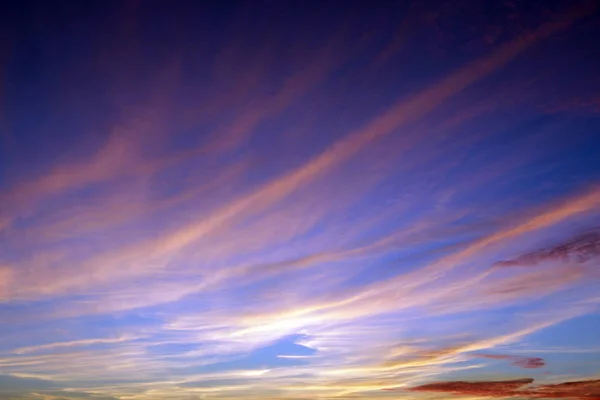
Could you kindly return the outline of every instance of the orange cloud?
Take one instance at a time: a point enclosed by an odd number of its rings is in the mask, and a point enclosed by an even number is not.
[[[500,381],[474,381],[476,382],[462,381],[444,382],[434,383],[413,387],[411,391],[434,392],[438,392],[449,393],[457,395],[471,395],[487,397],[501,397],[517,395],[517,390],[534,382],[534,379],[528,378],[523,379]]]
[[[505,397],[544,398],[576,399],[583,400],[596,400],[600,399],[600,380],[577,381],[542,385],[529,388],[524,387],[531,384],[535,381],[529,377],[524,379],[501,381],[475,381],[471,382],[465,381],[442,382],[429,384],[413,387],[411,391],[434,392],[439,392],[448,393],[461,396],[470,396],[495,397],[500,398]]]

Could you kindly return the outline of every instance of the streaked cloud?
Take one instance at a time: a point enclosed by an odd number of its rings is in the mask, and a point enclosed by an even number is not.
[[[481,354],[477,356],[485,358],[503,360],[507,360],[511,361],[512,365],[518,366],[524,368],[540,368],[546,366],[545,362],[542,358],[538,357],[526,357],[509,355],[487,354]]]
[[[29,56],[29,36],[54,49],[56,38],[39,36],[29,24],[16,45],[22,53],[9,65],[8,94],[19,91],[8,125],[18,132],[3,134],[1,143],[10,142],[10,162],[0,164],[0,396],[57,400],[76,398],[133,400],[174,399],[380,399],[460,397],[474,399],[511,397],[592,399],[598,397],[597,340],[588,334],[598,326],[600,172],[594,163],[596,120],[589,116],[593,98],[584,90],[560,89],[570,66],[587,60],[586,49],[571,48],[560,61],[553,52],[586,32],[597,7],[590,2],[544,6],[532,11],[522,5],[499,4],[495,20],[484,23],[479,4],[461,1],[461,6],[402,6],[373,5],[372,16],[360,7],[345,14],[325,4],[309,19],[301,10],[260,12],[262,6],[246,5],[235,11],[212,11],[201,18],[198,4],[188,12],[142,2],[129,2],[64,28],[89,45],[71,57],[41,54],[40,65],[61,65],[56,82],[40,72],[22,84],[21,61]],[[53,21],[56,10],[41,8],[35,14]],[[575,121],[569,112],[582,108],[586,119]],[[556,82],[557,95],[550,95],[549,82]]]
[[[594,399],[598,398],[598,385],[600,385],[600,380],[580,381],[568,382],[535,386],[529,388],[525,387],[535,381],[532,379],[527,378],[523,379],[506,381],[490,381],[468,382],[463,381],[434,383],[413,388],[412,390],[419,391],[446,392],[458,395],[474,395],[488,397],[511,397],[542,398],[561,398]]]

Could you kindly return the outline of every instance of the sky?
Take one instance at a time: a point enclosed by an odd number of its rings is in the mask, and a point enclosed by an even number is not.
[[[24,0],[3,2],[0,18],[0,400],[123,400],[504,399],[600,399],[600,53],[600,4],[595,0],[299,1]]]

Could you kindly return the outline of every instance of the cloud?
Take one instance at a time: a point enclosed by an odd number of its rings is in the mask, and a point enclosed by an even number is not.
[[[122,338],[108,338],[86,339],[77,340],[68,342],[64,342],[50,343],[41,345],[22,347],[13,350],[13,353],[18,354],[22,354],[67,347],[77,347],[88,346],[98,344],[105,344],[118,343],[134,339],[136,338],[120,337]]]
[[[542,385],[532,390],[532,395],[541,398],[568,398],[591,399],[596,400],[600,398],[600,380],[589,380],[587,381],[577,381],[560,383],[556,384]]]
[[[465,381],[443,382],[428,384],[414,387],[410,390],[416,391],[435,392],[442,392],[465,396],[474,395],[485,397],[510,397],[539,398],[592,399],[596,399],[600,398],[600,380],[577,381],[526,387],[535,381],[529,378],[524,379],[501,381],[475,381],[471,382]]]
[[[586,191],[556,190],[549,197],[534,173],[552,154],[548,130],[514,139],[511,132],[529,131],[528,96],[512,78],[493,79],[500,73],[515,74],[527,51],[584,15],[567,13],[535,30],[484,47],[490,53],[423,83],[404,78],[395,62],[406,33],[400,32],[386,48],[377,32],[356,38],[352,23],[322,41],[320,31],[309,25],[320,45],[298,38],[299,49],[286,38],[271,34],[264,45],[255,46],[243,27],[234,24],[241,34],[212,59],[195,47],[168,57],[154,73],[141,69],[134,31],[122,59],[106,61],[123,67],[109,101],[119,110],[99,147],[46,168],[40,176],[27,176],[0,193],[0,313],[5,324],[0,331],[0,368],[7,373],[39,378],[59,386],[55,391],[32,384],[26,396],[51,400],[76,396],[115,396],[124,400],[207,398],[232,399],[387,398],[413,386],[410,397],[442,392],[492,397],[498,393],[530,391],[527,380],[499,382],[452,382],[415,386],[456,372],[476,374],[496,358],[522,368],[542,368],[546,360],[512,355],[523,338],[597,310],[596,278],[590,262],[596,258],[594,239],[582,239],[529,252],[568,224],[596,218],[600,209],[600,190],[590,179]],[[367,85],[392,85],[380,76],[406,80],[408,88],[376,102],[369,93],[349,97],[365,68],[373,73]],[[404,19],[415,28],[431,17],[420,7]],[[119,87],[130,88],[132,76],[145,90],[121,97]],[[310,349],[311,356],[297,356],[289,349],[299,345]],[[374,62],[357,62],[356,55],[377,52]],[[513,262],[528,268],[503,268]],[[122,24],[136,24],[131,14]],[[187,22],[177,17],[177,30]]]
[[[49,389],[56,388],[57,384],[53,382],[41,379],[32,378],[28,377],[22,377],[10,375],[0,375],[0,390],[11,391],[15,391],[25,389],[23,388],[34,390],[45,389]]]
[[[25,400],[30,399],[53,400],[87,399],[96,400],[117,400],[117,397],[98,395],[81,391],[65,389],[60,383],[47,380],[34,378],[11,375],[0,375],[0,397],[4,399]]]
[[[486,397],[502,397],[516,395],[518,394],[517,390],[534,382],[530,377],[522,379],[502,381],[487,381],[471,382],[465,381],[445,382],[433,383],[414,387],[410,390],[416,391],[435,392],[440,392],[449,393],[457,395],[473,395]]]
[[[477,354],[478,357],[493,359],[508,360],[512,361],[512,365],[518,366],[524,368],[540,368],[546,365],[545,361],[541,358],[537,357],[527,357],[508,355],[486,354]]]
[[[301,192],[374,143],[409,125],[446,103],[448,99],[499,69],[526,49],[564,26],[551,23],[536,31],[501,46],[489,56],[469,64],[431,87],[397,103],[359,128],[354,130],[315,157],[246,193],[236,194],[222,206],[208,209],[181,208],[190,218],[174,215],[169,218],[186,221],[179,225],[173,222],[149,237],[145,228],[141,238],[133,243],[114,238],[116,245],[97,253],[70,247],[57,261],[43,257],[19,260],[28,272],[13,274],[12,296],[23,300],[100,291],[116,283],[153,278],[168,273],[175,257],[190,261],[215,260],[228,266],[222,255],[236,254],[240,257],[263,246],[273,247],[277,240],[283,243],[310,231],[333,208],[329,202],[317,212],[312,203],[306,203],[293,215],[288,207],[281,214],[282,218],[290,219],[290,214],[294,216],[295,225],[276,220],[270,207],[287,202],[292,194],[303,199]],[[142,193],[139,199],[122,197],[132,186],[127,182],[114,198],[115,204],[98,203],[99,215],[85,213],[71,216],[77,230],[111,225],[111,220],[125,221],[143,210],[137,217],[147,216],[147,212],[161,211],[162,204],[153,204],[145,192],[148,178],[165,167],[165,159],[145,160],[141,148],[148,130],[155,132],[164,125],[165,113],[146,112],[141,106],[138,113],[122,123],[100,151],[88,163],[60,166],[47,175],[17,188],[8,196],[20,204],[19,198],[42,198],[50,194],[120,176],[122,170],[140,176]],[[240,123],[248,133],[256,123],[272,115],[320,81],[340,63],[330,58],[323,58],[326,65],[314,65],[286,83],[270,105],[248,124],[242,115]],[[172,283],[158,285],[168,287],[171,294],[164,301],[172,301],[207,286],[187,281],[180,284],[180,290],[174,290]],[[230,277],[227,281],[252,273],[250,269],[234,267],[222,274]],[[405,152],[423,141],[419,137],[411,136],[400,141]],[[239,227],[267,210],[270,216],[259,220],[246,231]],[[149,300],[120,302],[121,307],[155,304]],[[203,254],[192,260],[187,250],[196,245]],[[332,44],[324,45],[322,52],[327,54],[339,39],[334,37]],[[228,178],[217,179],[208,188],[228,183]],[[180,204],[176,201],[167,201],[166,211]],[[149,107],[160,109],[166,100]],[[206,189],[189,199],[195,202]],[[574,16],[565,16],[564,21],[569,24]],[[356,193],[347,192],[348,200]],[[316,197],[315,204],[323,198]],[[73,224],[67,223],[68,231]]]
[[[5,297],[9,297],[9,293],[11,286],[11,282],[13,274],[13,271],[11,267],[7,265],[5,266],[0,264],[0,301],[4,299]]]
[[[575,237],[564,243],[556,245],[552,247],[525,254],[514,259],[496,262],[494,266],[520,266],[535,265],[545,261],[556,261],[582,263],[588,261],[593,258],[600,256],[600,230],[596,229]]]

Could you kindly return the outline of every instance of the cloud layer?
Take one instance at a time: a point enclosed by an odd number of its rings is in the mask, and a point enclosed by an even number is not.
[[[538,385],[532,387],[528,386],[535,381],[532,379],[527,378],[523,379],[504,381],[487,381],[467,382],[463,381],[449,382],[443,382],[424,385],[413,388],[414,391],[421,391],[444,392],[456,395],[463,396],[477,395],[487,397],[498,397],[502,398],[513,397],[529,398],[534,399],[539,398],[596,399],[600,398],[600,380],[574,381],[555,384]]]
[[[44,4],[10,13],[11,49],[0,47],[6,63],[0,120],[0,397],[54,400],[75,398],[131,400],[198,399],[366,399],[447,396],[599,399],[597,340],[600,273],[600,174],[594,87],[599,84],[590,46],[570,44],[593,36],[597,17],[594,2],[545,3],[535,10],[518,4],[462,1],[451,7],[443,2],[358,6],[340,14],[340,5],[258,7],[250,3],[230,10],[195,5],[188,10],[138,1],[69,9]]]

